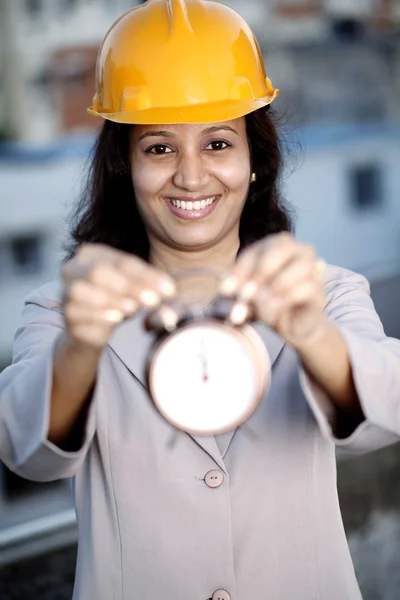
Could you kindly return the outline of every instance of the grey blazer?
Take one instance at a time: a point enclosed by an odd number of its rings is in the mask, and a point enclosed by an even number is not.
[[[399,440],[400,426],[400,341],[386,337],[370,298],[368,282],[362,276],[337,267],[329,267],[326,275],[327,313],[340,327],[348,345],[356,385],[366,419],[348,439],[335,439],[335,413],[331,401],[303,370],[296,353],[273,332],[257,324],[273,361],[272,386],[259,408],[244,425],[226,435],[202,437],[178,432],[159,415],[147,393],[145,375],[146,358],[153,341],[152,335],[144,331],[141,314],[117,328],[102,356],[96,385],[88,416],[84,443],[78,452],[65,453],[47,440],[53,347],[64,326],[60,305],[60,283],[50,283],[28,297],[15,341],[13,364],[0,375],[0,459],[21,476],[42,482],[71,476],[79,530],[79,545],[74,600],[275,600],[357,600],[361,598],[344,533],[336,489],[335,444],[362,453]]]

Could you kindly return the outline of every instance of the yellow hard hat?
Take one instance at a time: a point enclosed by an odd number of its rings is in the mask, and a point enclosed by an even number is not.
[[[280,92],[275,90],[265,72],[262,56],[257,42],[247,23],[232,9],[222,4],[208,0],[148,0],[145,4],[128,11],[115,22],[107,33],[99,52],[96,71],[96,92],[89,113],[120,123],[144,124],[203,123],[224,121],[237,118],[270,104]]]

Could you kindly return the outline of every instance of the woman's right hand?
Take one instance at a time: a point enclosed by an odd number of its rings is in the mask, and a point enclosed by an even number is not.
[[[165,298],[172,298],[175,293],[175,284],[171,277],[135,256],[108,246],[99,244],[85,244],[80,248],[75,256],[65,264],[62,270],[62,277],[64,285],[63,310],[66,326],[66,336],[75,345],[100,350],[106,345],[115,327],[125,318],[133,315],[142,308],[154,308]]]

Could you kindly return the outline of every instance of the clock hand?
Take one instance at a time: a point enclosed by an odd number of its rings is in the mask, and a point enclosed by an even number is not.
[[[203,382],[207,382],[209,378],[208,371],[208,365],[206,355],[204,340],[202,338],[201,343],[201,350],[199,354],[199,357],[202,364],[203,374]]]

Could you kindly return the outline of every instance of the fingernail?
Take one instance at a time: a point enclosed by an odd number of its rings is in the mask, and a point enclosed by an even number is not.
[[[159,297],[157,293],[151,290],[142,290],[139,294],[139,299],[141,303],[145,305],[150,307],[155,306],[159,303]]]
[[[237,325],[243,324],[248,316],[249,312],[249,309],[247,305],[242,303],[236,303],[233,307],[230,313],[229,317],[232,324]]]
[[[124,298],[121,303],[121,307],[125,315],[129,315],[133,313],[134,313],[137,308],[137,304],[134,299],[128,298]]]
[[[115,309],[109,309],[104,312],[104,317],[108,322],[113,323],[118,323],[122,321],[124,317],[123,312],[119,310]]]
[[[220,287],[220,290],[223,295],[224,294],[228,295],[233,293],[236,289],[238,284],[236,277],[230,276],[223,280]]]
[[[176,328],[178,321],[178,315],[172,308],[168,307],[162,307],[159,312],[160,317],[164,327],[168,331],[172,331]]]
[[[160,289],[163,294],[167,296],[172,296],[174,295],[176,291],[176,287],[174,282],[168,279],[162,279],[160,283]]]
[[[248,281],[243,287],[241,291],[239,293],[239,298],[244,300],[248,300],[252,298],[255,294],[258,288],[258,284],[256,282],[252,281]]]

